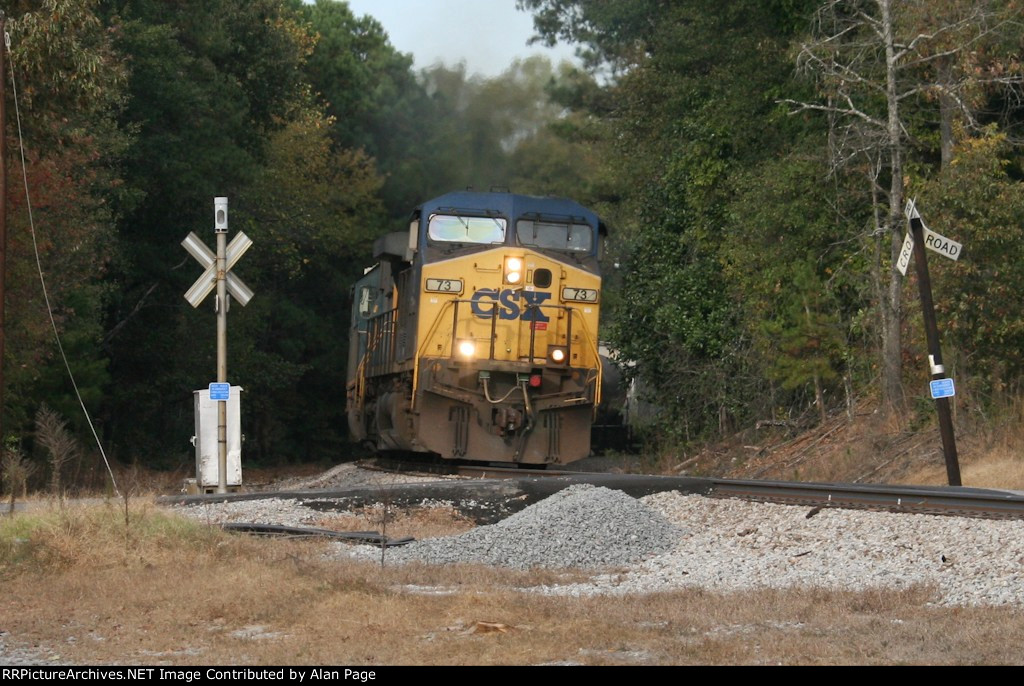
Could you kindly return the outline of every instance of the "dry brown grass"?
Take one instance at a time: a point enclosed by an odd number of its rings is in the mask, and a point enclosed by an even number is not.
[[[1019,490],[1024,490],[1024,424],[1019,407],[1008,411],[1003,421],[989,423],[973,430],[960,430],[957,436],[958,450],[963,484],[967,486]],[[941,453],[936,453],[936,459],[920,465],[909,474],[910,483],[946,483],[946,475]]]
[[[548,571],[518,572],[476,567],[387,566],[325,560],[326,544],[234,536],[137,504],[127,529],[116,505],[14,516],[0,520],[0,571],[4,629],[9,632],[8,643],[28,642],[75,664],[536,664],[564,662],[587,664],[923,664],[1018,663],[1024,660],[1013,637],[1024,633],[1024,612],[1006,609],[951,609],[932,607],[930,591],[852,593],[796,591],[720,595],[697,590],[626,598],[548,598],[528,591],[536,583],[572,582],[581,575]]]
[[[940,439],[933,410],[929,407],[922,409],[920,416],[911,413],[885,418],[869,401],[859,404],[852,422],[843,413],[832,417],[826,423],[799,434],[789,435],[773,429],[759,431],[751,430],[706,448],[696,458],[690,473],[733,477],[803,481],[881,483],[897,483],[923,485],[946,485],[947,479]],[[967,486],[1024,490],[1024,417],[1022,408],[1007,407],[1001,413],[1004,419],[970,417],[963,413],[956,425],[956,437],[963,484]]]
[[[1003,454],[999,451],[992,451],[977,457],[968,457],[966,461],[961,459],[961,475],[963,485],[972,487],[1017,490],[1024,490],[1024,457],[1018,454],[1014,455]],[[939,464],[922,465],[908,476],[908,483],[945,484],[947,479],[945,468],[940,456]]]
[[[187,460],[170,469],[154,469],[138,464],[112,464],[119,491],[130,490],[135,494],[175,495],[181,493],[185,479],[195,477],[194,461]],[[328,467],[323,464],[312,463],[271,467],[257,467],[243,466],[243,482],[246,491],[257,491],[285,478],[310,477],[321,473]],[[72,494],[82,496],[100,496],[112,494],[107,474],[100,465],[100,471],[95,478],[70,484]],[[37,483],[37,488],[41,489],[45,484]]]

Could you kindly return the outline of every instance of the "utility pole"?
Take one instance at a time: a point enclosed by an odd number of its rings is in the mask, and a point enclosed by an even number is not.
[[[933,245],[946,246],[945,250],[931,248],[949,257],[949,244],[958,245],[938,235],[940,240],[936,242],[934,232],[926,244],[925,229],[922,219],[914,206],[910,202],[908,214],[913,242],[913,250],[928,346],[930,370],[933,382],[947,379],[942,361],[939,337],[925,248]],[[937,409],[939,426],[949,486],[962,486],[949,400],[948,396],[939,397],[933,392]],[[959,256],[960,249],[956,247],[952,260]]]

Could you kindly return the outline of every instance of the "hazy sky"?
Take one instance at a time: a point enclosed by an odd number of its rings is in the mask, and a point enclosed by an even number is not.
[[[469,72],[492,76],[499,74],[517,57],[524,57],[534,54],[545,54],[554,62],[573,58],[573,48],[561,44],[552,50],[539,45],[527,46],[527,42],[534,32],[531,13],[515,10],[515,0],[347,0],[355,16],[371,15],[379,21],[389,35],[391,44],[400,51],[413,54],[416,70],[440,61],[450,66],[464,60]]]

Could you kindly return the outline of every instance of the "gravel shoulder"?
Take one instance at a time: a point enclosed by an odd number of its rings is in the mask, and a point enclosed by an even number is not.
[[[7,667],[21,667],[43,665],[64,665],[56,654],[42,647],[37,646],[21,645],[11,640],[7,632],[0,630],[0,665]]]
[[[495,588],[494,592],[530,593],[595,602],[657,603],[660,593],[692,589],[706,590],[719,598],[741,598],[750,591],[788,589],[858,591],[914,589],[929,610],[959,613],[963,607],[1024,609],[1024,522],[901,514],[755,503],[667,491],[631,490],[632,496],[605,483],[568,485],[555,479],[543,479],[543,485],[529,497],[506,484],[487,491],[522,500],[496,518],[494,502],[479,502],[481,490],[474,485],[442,484],[453,499],[422,499],[422,492],[435,492],[433,485],[415,489],[421,500],[388,503],[385,508],[418,513],[420,526],[451,520],[417,535],[417,543],[384,551],[386,564],[422,563],[445,566],[445,575],[459,575],[450,565],[482,565],[523,570],[555,570],[526,579],[527,585]],[[209,525],[230,521],[348,529],[374,529],[374,497],[415,490],[400,484],[438,482],[437,477],[408,477],[364,470],[347,463],[315,477],[287,483],[287,488],[304,492],[304,498],[277,498],[269,494],[224,501],[172,505],[174,510]],[[0,626],[0,665],[60,665],[60,640],[51,646],[20,643]],[[340,542],[324,545],[326,561],[358,559],[380,564],[381,549]],[[433,572],[412,566],[406,572],[414,578],[406,593],[459,592],[440,585],[417,585],[419,576]],[[363,493],[357,501],[336,492],[353,489]]]
[[[667,492],[636,499],[617,490],[589,485],[572,485],[500,521],[451,536],[439,536],[387,551],[387,559],[396,563],[417,561],[432,564],[489,564],[518,569],[571,567],[593,571],[589,582],[537,589],[545,593],[576,595],[651,593],[691,588],[728,592],[773,588],[824,588],[836,590],[903,589],[922,584],[937,589],[939,605],[1024,605],[1024,522],[828,509],[810,516],[807,507],[746,502]],[[247,521],[297,526],[319,524],[331,516],[330,498],[312,502],[262,499],[182,508],[185,514],[211,522]],[[379,481],[380,473],[361,474],[353,465],[342,465],[325,475],[333,486]],[[337,542],[330,553],[339,558],[379,560],[379,548]],[[451,508],[459,503],[426,501],[421,507]]]

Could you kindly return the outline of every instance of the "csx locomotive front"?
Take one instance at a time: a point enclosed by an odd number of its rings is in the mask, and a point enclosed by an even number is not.
[[[596,214],[571,200],[498,192],[450,192],[415,209],[408,231],[385,235],[374,244],[374,256],[378,261],[354,286],[346,405],[352,439],[373,444],[378,449],[437,453],[445,458],[541,465],[570,462],[589,455],[591,422],[600,399],[602,374],[597,339],[601,296],[599,253],[606,229]]]

